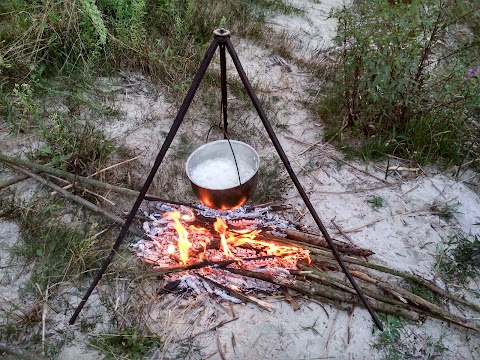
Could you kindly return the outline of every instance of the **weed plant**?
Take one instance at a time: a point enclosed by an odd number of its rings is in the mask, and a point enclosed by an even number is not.
[[[334,138],[346,148],[369,159],[373,157],[391,154],[422,163],[439,162],[443,165],[459,164],[467,159],[478,158],[479,153],[480,87],[480,65],[478,61],[480,53],[480,8],[477,1],[451,2],[425,1],[413,0],[409,1],[363,0],[333,12],[332,16],[338,20],[337,46],[332,52],[338,62],[328,78],[326,95],[317,105],[317,111],[327,124],[326,138]]]
[[[230,0],[222,2],[207,0],[196,1],[192,0],[69,0],[63,1],[41,0],[33,3],[20,0],[5,0],[0,5],[0,73],[3,79],[0,84],[3,94],[9,94],[16,84],[30,84],[49,77],[82,75],[87,78],[100,73],[116,72],[120,68],[130,68],[151,76],[174,91],[184,91],[204,54],[206,46],[212,39],[212,31],[219,26],[226,26],[239,35],[259,39],[263,37],[262,25],[267,13],[276,12],[291,13],[299,10],[283,1],[264,0],[236,1]]]
[[[105,354],[105,359],[145,359],[154,349],[159,348],[162,344],[162,342],[158,336],[146,333],[137,328],[128,328],[119,333],[115,333],[97,335],[92,339],[91,344],[92,347],[102,350]]]
[[[466,284],[469,279],[477,276],[480,272],[480,236],[475,236],[454,235],[437,245],[437,249],[435,269],[440,273],[445,281],[455,283]]]
[[[61,163],[65,170],[80,175],[88,175],[105,163],[106,161],[118,148],[113,141],[107,140],[104,133],[96,128],[94,124],[90,121],[81,121],[75,117],[66,117],[59,114],[54,114],[51,118],[49,124],[42,125],[39,131],[41,138],[45,143],[45,145],[33,153],[33,157],[47,162]]]
[[[411,330],[406,328],[406,323],[394,315],[378,314],[385,328],[383,332],[379,333],[375,341],[372,346],[380,351],[381,359],[390,360],[415,359],[426,359],[447,358],[452,354],[443,342],[445,335],[436,338],[428,334],[422,333],[417,329]],[[373,327],[373,332],[376,330]]]
[[[367,200],[367,203],[376,211],[381,208],[385,206],[385,202],[383,198],[379,196],[373,196]]]

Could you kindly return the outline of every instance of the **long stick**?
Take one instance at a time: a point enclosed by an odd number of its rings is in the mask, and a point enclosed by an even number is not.
[[[480,306],[478,305],[448,292],[426,279],[414,274],[400,271],[381,265],[373,263],[351,256],[344,256],[343,260],[348,263],[357,265],[372,269],[416,282],[417,283],[426,287],[437,294],[454,301],[469,307],[475,311],[480,312]],[[310,251],[311,255],[310,254],[311,259],[317,262],[323,262],[328,261],[334,264],[334,258],[331,252],[326,249],[322,249],[317,246],[306,245],[296,241],[276,237],[275,241],[283,243],[302,247]]]
[[[353,294],[334,289],[328,286],[321,285],[313,282],[304,282],[296,280],[292,280],[257,272],[240,269],[226,268],[229,272],[262,280],[273,283],[280,286],[294,290],[298,292],[314,298],[319,298],[320,301],[324,301],[325,298],[329,299],[331,304],[335,305],[337,302],[356,304],[358,303],[358,298]],[[418,315],[411,311],[370,298],[369,301],[375,310],[387,313],[398,315],[413,321],[418,321],[420,317]]]
[[[429,281],[417,275],[389,268],[385,266],[376,264],[352,257],[346,256],[344,258],[345,262],[370,268],[382,272],[404,278],[404,279],[411,280],[426,287],[436,293],[442,296],[467,306],[480,313],[480,306],[448,292]],[[310,250],[329,258],[333,260],[331,254],[325,250],[311,248]],[[317,261],[324,261],[325,259],[311,255],[312,260]]]
[[[288,238],[298,241],[322,247],[328,247],[328,242],[323,237],[316,235],[298,231],[296,230],[285,229],[284,231]],[[361,248],[357,246],[341,242],[337,240],[331,239],[335,244],[337,248],[340,252],[358,256],[367,257],[375,253],[370,250]]]
[[[115,222],[119,224],[125,224],[125,221],[121,218],[103,209],[83,198],[77,195],[71,193],[63,188],[56,185],[44,178],[25,169],[9,163],[8,164],[11,168],[28,176],[34,179],[56,191],[65,197],[80,204],[93,211],[102,215]],[[143,237],[144,235],[143,233],[133,228],[128,231],[136,235]]]
[[[227,271],[237,274],[263,280],[291,289],[309,296],[323,296],[337,301],[355,303],[355,298],[352,293],[354,289],[349,289],[347,293],[334,289],[330,287],[311,282],[308,283],[297,280],[293,280],[277,277],[267,274],[240,269],[226,268]],[[462,327],[480,332],[480,328],[466,319],[455,316],[442,309],[437,307],[423,308],[413,305],[400,302],[393,304],[386,303],[384,298],[374,295],[378,299],[369,298],[370,302],[375,309],[381,311],[398,314],[408,319],[417,318],[410,313],[415,312],[421,315],[425,315],[439,319]],[[434,305],[424,300],[421,306],[430,305]],[[332,282],[333,285],[338,286],[342,282]],[[345,291],[344,287],[348,284],[344,282],[341,287]],[[399,310],[404,307],[403,311]]]
[[[138,197],[140,192],[138,191],[105,183],[101,181],[77,175],[47,166],[34,163],[24,160],[16,158],[12,158],[0,153],[0,161],[6,164],[10,163],[16,165],[25,167],[37,171],[42,172],[62,178],[79,184],[85,187],[90,186],[115,192],[122,195],[134,197]],[[144,196],[145,200],[160,201],[180,205],[195,207],[193,204],[162,199],[148,194]]]

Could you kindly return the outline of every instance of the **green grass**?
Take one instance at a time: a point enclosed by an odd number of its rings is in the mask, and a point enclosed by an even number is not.
[[[447,282],[462,284],[466,284],[469,279],[474,278],[480,273],[480,236],[475,236],[454,235],[443,241],[437,245],[435,269],[442,277]]]
[[[121,332],[117,333],[95,335],[91,340],[90,345],[95,348],[101,350],[104,354],[106,359],[146,359],[148,355],[151,355],[154,350],[162,346],[163,343],[159,337],[137,328],[127,328]]]
[[[384,325],[384,332],[379,332],[375,340],[372,344],[373,348],[379,350],[379,359],[390,360],[414,359],[418,358],[431,360],[439,358],[448,358],[452,355],[447,347],[443,342],[446,335],[444,334],[437,338],[425,333],[418,327],[407,329],[407,324],[394,315],[388,315],[379,313],[379,317]],[[374,333],[377,328],[372,328]]]
[[[251,202],[254,204],[261,204],[281,200],[285,195],[286,190],[292,183],[280,159],[274,155],[261,157],[260,162],[260,167],[258,173],[259,179],[256,191],[252,198]]]
[[[385,202],[383,198],[379,196],[372,196],[374,197],[370,197],[367,201],[368,204],[376,211],[381,208],[385,206]]]
[[[52,199],[38,199],[28,206],[24,205],[2,198],[3,211],[0,216],[15,221],[19,225],[21,240],[12,247],[11,252],[14,257],[21,259],[28,264],[34,264],[26,290],[36,293],[38,286],[42,291],[63,281],[71,281],[80,279],[95,269],[99,267],[106,251],[106,246],[104,242],[105,232],[99,228],[99,224],[87,216],[75,219],[70,224],[62,220],[65,204],[61,201],[52,201]]]
[[[36,160],[61,164],[66,171],[85,176],[92,173],[106,163],[107,159],[117,151],[118,147],[111,140],[107,140],[105,134],[101,131],[97,129],[93,121],[85,120],[80,119],[74,116],[70,117],[57,114],[53,114],[47,124],[41,126],[38,130],[41,139],[45,144],[38,150],[33,152],[32,157]]]
[[[453,219],[456,213],[459,213],[458,209],[460,208],[461,204],[458,202],[454,203],[447,203],[440,207],[436,204],[432,205],[430,209],[432,212],[447,221]]]
[[[438,295],[431,290],[425,286],[416,282],[411,280],[407,280],[406,282],[409,289],[412,293],[432,303],[440,304],[441,300]]]

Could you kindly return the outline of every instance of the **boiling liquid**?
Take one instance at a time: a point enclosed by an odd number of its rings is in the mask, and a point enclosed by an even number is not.
[[[235,187],[240,185],[237,170],[237,168],[233,159],[225,158],[213,158],[199,164],[190,173],[191,180],[197,185],[204,188],[216,190],[227,189]],[[242,184],[251,178],[255,174],[255,170],[245,161],[237,159],[238,171],[240,175],[240,179]]]

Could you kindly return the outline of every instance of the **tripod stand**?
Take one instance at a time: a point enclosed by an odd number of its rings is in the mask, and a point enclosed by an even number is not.
[[[208,67],[217,49],[220,49],[221,96],[222,104],[221,109],[223,117],[225,132],[228,126],[227,117],[227,92],[226,69],[226,50],[229,53],[242,82],[270,138],[290,177],[322,234],[328,243],[336,260],[347,277],[378,328],[383,331],[382,324],[366,298],[345,265],[325,227],[321,221],[292,168],[286,155],[249,81],[231,42],[229,30],[217,29],[214,33],[214,39],[207,50],[193,81],[159,152],[148,176],[114,244],[109,254],[68,323],[73,324],[81,311],[86,302],[115,256],[128,231],[141,204],[144,199],[157,171],[163,160],[181,124]]]

